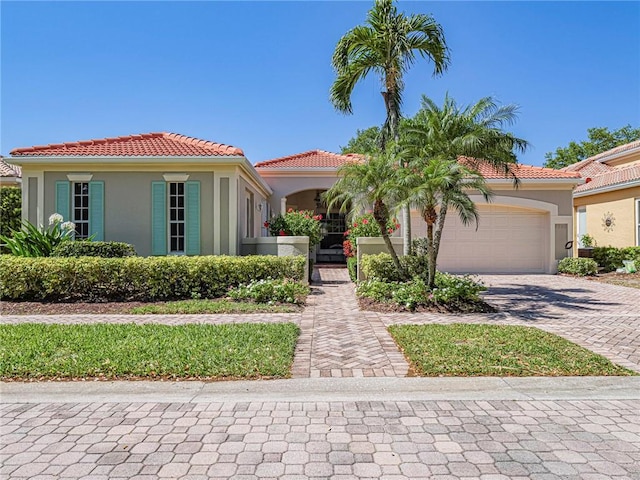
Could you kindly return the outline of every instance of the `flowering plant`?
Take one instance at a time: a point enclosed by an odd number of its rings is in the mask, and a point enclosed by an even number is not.
[[[265,222],[264,226],[269,229],[271,236],[308,236],[310,248],[320,243],[323,237],[320,221],[322,220],[322,215],[314,215],[314,212],[309,210],[302,210],[298,211],[290,208],[285,214],[280,214],[274,217],[269,221]]]
[[[343,243],[343,251],[346,257],[352,257],[356,255],[357,251],[356,241],[358,237],[381,237],[380,228],[372,213],[368,213],[357,217],[352,221],[344,235],[346,237]],[[394,232],[401,226],[395,218],[387,223],[386,227],[389,234]]]
[[[12,254],[16,256],[29,257],[33,257],[50,256],[52,251],[56,246],[64,241],[73,240],[76,225],[72,222],[63,222],[63,216],[57,213],[53,213],[49,218],[49,227],[45,229],[44,226],[37,227],[27,221],[23,222],[23,229],[19,231],[12,231],[10,236],[0,236],[0,241],[4,242]]]

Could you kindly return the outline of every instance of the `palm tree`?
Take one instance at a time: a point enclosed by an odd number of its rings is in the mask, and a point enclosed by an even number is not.
[[[386,117],[380,137],[381,150],[385,150],[388,140],[398,140],[402,101],[402,95],[404,88],[403,76],[416,60],[417,55],[431,60],[434,65],[434,75],[441,75],[449,65],[449,53],[441,26],[428,14],[415,14],[408,16],[398,12],[392,0],[375,0],[374,6],[368,13],[365,25],[357,26],[346,33],[337,43],[332,59],[332,63],[337,75],[330,92],[331,101],[336,109],[344,113],[352,113],[351,95],[356,84],[371,72],[375,72],[379,76],[384,88],[382,93],[386,110]],[[405,231],[405,255],[410,251],[410,217],[406,208],[403,220]]]
[[[423,97],[422,108],[413,119],[406,121],[406,131],[403,137],[404,147],[401,154],[409,165],[403,183],[412,190],[404,201],[419,208],[427,226],[427,247],[429,259],[428,283],[433,288],[442,231],[448,210],[452,208],[458,212],[463,224],[478,223],[479,218],[475,205],[469,197],[468,191],[477,191],[490,201],[491,193],[480,171],[481,167],[487,166],[513,179],[515,188],[519,183],[513,167],[517,162],[516,152],[524,152],[528,146],[527,142],[502,129],[513,123],[517,116],[517,107],[513,105],[500,106],[490,97],[483,98],[475,104],[460,108],[452,98],[447,95],[441,108],[427,97]]]
[[[391,216],[392,206],[399,204],[407,196],[399,179],[400,168],[397,156],[391,152],[383,152],[369,156],[363,161],[354,161],[343,164],[338,170],[339,180],[323,195],[328,210],[339,204],[341,213],[349,208],[353,214],[362,212],[373,207],[373,214],[383,239],[395,266],[402,276],[407,276],[392,245],[387,228]]]

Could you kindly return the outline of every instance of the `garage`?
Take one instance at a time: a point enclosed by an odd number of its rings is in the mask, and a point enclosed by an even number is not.
[[[455,212],[448,213],[442,238],[438,260],[438,270],[456,273],[544,273],[547,269],[549,254],[549,213],[538,210],[490,204],[478,205],[480,220],[477,231],[475,225],[464,226]],[[412,222],[416,236],[425,234],[426,227],[423,221],[415,217]]]

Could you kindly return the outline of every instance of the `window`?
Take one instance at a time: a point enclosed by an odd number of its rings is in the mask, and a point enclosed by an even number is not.
[[[169,186],[169,237],[170,253],[185,253],[185,184],[182,182],[171,182],[167,185]]]
[[[89,182],[74,182],[73,185],[72,208],[73,212],[72,220],[75,225],[75,239],[87,239],[89,236]]]
[[[577,233],[576,237],[578,242],[578,247],[581,248],[583,247],[581,237],[587,233],[587,228],[586,207],[578,207],[577,212]]]
[[[640,247],[640,198],[639,198],[635,200],[636,210],[636,245]]]
[[[245,238],[252,238],[255,236],[254,233],[254,194],[247,190],[245,218]]]

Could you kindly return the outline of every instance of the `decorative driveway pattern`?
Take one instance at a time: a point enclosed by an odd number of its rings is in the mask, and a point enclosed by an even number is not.
[[[640,402],[636,400],[614,401],[556,401],[413,401],[169,403],[106,403],[8,404],[2,406],[2,432],[4,445],[0,450],[0,477],[14,480],[77,479],[107,480],[112,479],[275,479],[286,480],[309,479],[463,479],[478,478],[487,480],[560,479],[640,479]]]

